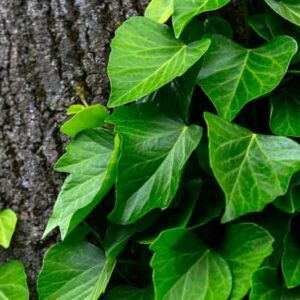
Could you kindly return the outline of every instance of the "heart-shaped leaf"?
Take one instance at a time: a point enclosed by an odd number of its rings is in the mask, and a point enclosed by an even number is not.
[[[81,241],[77,242],[64,242],[56,245],[49,249],[45,255],[42,269],[38,279],[38,292],[40,300],[54,300],[58,299],[71,300],[97,300],[104,291],[114,268],[115,263],[114,259],[107,258],[99,248],[87,242]]]
[[[174,2],[173,25],[176,36],[178,38],[188,23],[196,16],[202,13],[210,11],[216,10],[226,5],[231,0],[175,0]]]
[[[271,96],[271,109],[270,126],[273,133],[286,136],[300,137],[300,89],[298,81],[294,81],[283,89],[277,93]]]
[[[287,70],[290,62],[297,49],[297,44],[295,40],[287,36],[277,37],[269,43],[257,49],[246,49],[222,36],[214,35],[211,46],[204,59],[203,65],[198,78],[198,83],[214,104],[220,116],[228,120],[232,120],[239,112],[245,104],[272,91],[281,81]]]
[[[177,228],[164,231],[150,247],[154,254],[151,263],[153,270],[153,277],[155,292],[155,300],[175,300],[179,299],[200,300],[212,299],[217,300],[225,300],[229,297],[232,285],[232,279],[231,272],[228,265],[224,259],[215,252],[208,249],[190,230],[182,228]]]
[[[18,261],[10,261],[0,266],[0,299],[7,300],[29,300],[29,293],[27,285],[27,278],[25,272],[24,266]]]
[[[6,209],[2,211],[0,211],[0,246],[1,246],[7,249],[10,245],[11,239],[15,230],[16,225],[17,221],[17,217],[15,213],[10,209]]]
[[[252,274],[257,270],[267,256],[268,257],[273,251],[272,245],[274,241],[273,237],[265,230],[261,227],[253,223],[241,223],[229,226],[226,231],[223,244],[221,248],[220,253],[222,256],[228,263],[232,272],[233,278],[233,286],[230,299],[233,300],[240,300],[246,295],[250,288]]]
[[[108,105],[111,107],[122,105],[139,99],[147,95],[168,83],[176,77],[183,74],[194,64],[198,61],[207,50],[210,44],[210,39],[205,39],[194,42],[188,45],[174,38],[172,31],[168,26],[160,24],[147,18],[139,17],[133,17],[127,21],[116,31],[116,35],[111,45],[112,50],[109,61],[108,72],[111,83],[111,93]]]
[[[202,129],[195,125],[187,126],[178,118],[173,118],[166,115],[158,108],[155,102],[151,103],[134,105],[117,109],[107,120],[116,126],[116,131],[122,138],[121,154],[118,166],[118,170],[116,186],[116,205],[109,217],[114,223],[127,224],[135,222],[147,213],[155,208],[165,209],[169,206],[177,191],[184,166],[186,162],[200,141],[202,134]]]
[[[57,226],[61,227],[60,228],[62,239],[80,223],[105,196],[115,182],[116,164],[119,152],[119,138],[106,130],[100,128],[98,129],[90,129],[79,133],[71,143],[67,147],[67,152],[57,163],[55,169],[60,172],[70,173],[63,186],[57,200],[53,211],[44,234],[44,236]]]
[[[278,14],[289,21],[299,26],[300,26],[300,2],[297,0],[265,0],[266,3]]]
[[[278,278],[277,270],[272,268],[264,267],[255,272],[252,278],[252,287],[250,295],[250,300],[293,300],[300,299],[300,288],[292,289],[287,289],[282,282]]]
[[[145,12],[145,16],[151,19],[160,23],[164,23],[169,19],[173,12],[173,1],[175,0],[152,0],[148,5]]]
[[[289,138],[255,134],[248,130],[237,125],[228,122],[212,114],[205,113],[205,118],[208,126],[209,142],[210,163],[216,178],[223,190],[226,196],[226,209],[221,221],[226,222],[230,221],[249,212],[261,211],[268,204],[275,200],[275,198],[286,193],[289,185],[290,180],[293,174],[300,169],[300,145]]]

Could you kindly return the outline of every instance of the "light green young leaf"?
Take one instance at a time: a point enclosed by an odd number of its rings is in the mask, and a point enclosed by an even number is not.
[[[27,285],[27,279],[24,267],[21,262],[17,261],[10,261],[0,266],[0,299],[7,300],[29,300],[29,293]]]
[[[84,108],[85,110],[85,106],[84,106],[80,104],[73,104],[75,105],[71,105],[67,110],[67,114],[70,115],[76,114],[83,110]]]
[[[192,153],[200,141],[202,134],[202,129],[195,125],[187,126],[179,119],[172,118],[162,113],[155,103],[149,103],[123,107],[115,110],[113,114],[109,116],[108,121],[116,125],[116,131],[122,138],[121,154],[118,166],[118,171],[116,185],[116,205],[109,217],[113,222],[121,224],[129,224],[136,221],[155,208],[159,208],[164,209],[168,207],[176,193],[185,164]]]
[[[256,134],[244,128],[226,121],[216,116],[209,113],[205,113],[205,118],[208,126],[209,142],[210,163],[215,176],[226,196],[226,207],[225,212],[222,218],[222,222],[228,222],[250,212],[260,211],[269,203],[275,200],[278,196],[283,195],[287,192],[290,180],[293,174],[300,169],[300,145],[289,138]]]
[[[174,0],[173,25],[176,37],[178,38],[188,23],[196,16],[202,13],[210,11],[216,10],[226,5],[231,0]]]
[[[250,295],[250,300],[293,300],[300,299],[300,288],[292,289],[288,290],[278,278],[277,270],[272,268],[267,267],[263,267],[254,273],[252,280],[252,287]]]
[[[221,248],[220,253],[222,256],[228,263],[232,272],[233,278],[233,286],[230,299],[233,300],[240,300],[246,295],[250,288],[252,274],[257,270],[267,256],[268,257],[273,251],[272,245],[274,241],[273,237],[265,230],[261,227],[253,223],[240,223],[229,226],[226,231],[223,244]]]
[[[85,108],[81,110],[77,113],[70,119],[64,123],[60,129],[61,132],[69,136],[73,137],[78,133],[83,130],[91,128],[102,127],[104,123],[104,120],[108,114],[108,111],[104,106],[97,104]]]
[[[108,292],[104,299],[105,300],[153,300],[154,298],[153,292],[153,288],[151,287],[150,287],[146,289],[142,289],[134,287],[128,286],[118,286],[108,291]]]
[[[290,62],[297,49],[297,44],[295,40],[287,36],[277,37],[269,43],[257,49],[246,49],[222,36],[214,35],[211,46],[204,59],[202,68],[199,74],[198,83],[213,103],[217,110],[220,116],[230,121],[236,116],[245,104],[272,91],[281,81],[287,70]]]
[[[37,288],[40,300],[56,300],[60,299],[67,300],[97,300],[104,291],[109,280],[115,265],[115,260],[105,256],[102,250],[91,244],[84,241],[78,242],[66,242],[58,244],[49,249],[45,255],[42,269],[38,279]]]
[[[169,19],[173,12],[173,1],[175,0],[152,0],[148,5],[145,12],[145,17],[149,18],[160,23],[164,23]]]
[[[67,152],[57,163],[55,167],[56,171],[70,173],[63,186],[57,200],[53,211],[44,234],[44,236],[57,226],[60,228],[62,239],[80,223],[105,196],[115,182],[116,170],[116,163],[118,159],[120,142],[118,136],[114,137],[114,135],[106,130],[99,128],[97,129],[89,129],[78,134],[75,138],[67,147]]]
[[[2,211],[0,211],[0,246],[1,246],[7,249],[10,245],[11,239],[15,230],[16,225],[17,221],[17,217],[15,213],[10,209],[6,209]]]
[[[298,286],[300,286],[300,239],[294,234],[290,232],[289,232],[286,237],[284,243],[284,252],[282,258],[282,270],[286,285],[289,288],[294,288]]]
[[[265,0],[266,3],[278,14],[289,21],[299,26],[300,26],[300,2],[297,0]]]
[[[111,83],[111,93],[108,105],[110,107],[116,107],[139,99],[147,95],[168,83],[176,77],[183,74],[202,57],[207,50],[210,44],[210,39],[203,39],[187,45],[180,41],[175,39],[171,30],[168,26],[160,24],[147,18],[141,17],[133,17],[124,23],[117,31],[111,45],[111,53],[108,68],[108,72]]]
[[[270,125],[272,132],[278,135],[300,137],[300,89],[299,85],[298,81],[293,82],[277,93],[271,96],[271,110]]]
[[[150,247],[154,254],[151,263],[153,270],[153,278],[156,300],[177,300],[181,299],[198,300],[225,300],[229,297],[232,285],[232,276],[228,265],[222,257],[213,251],[210,250],[204,245],[198,239],[190,230],[182,228],[175,228],[162,232]]]

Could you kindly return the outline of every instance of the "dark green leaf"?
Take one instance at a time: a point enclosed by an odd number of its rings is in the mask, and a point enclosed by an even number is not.
[[[29,300],[29,293],[27,285],[27,278],[25,272],[24,266],[18,261],[10,261],[0,266],[0,300]]]
[[[290,180],[293,174],[300,169],[300,146],[292,140],[284,137],[280,137],[256,134],[244,128],[226,121],[212,114],[206,113],[205,118],[208,125],[210,161],[215,176],[223,190],[226,196],[226,209],[222,219],[223,222],[227,222],[245,214],[251,212],[260,211],[269,203],[275,200],[275,198],[286,193],[289,185]]]
[[[118,159],[120,141],[118,136],[114,137],[109,131],[99,128],[100,129],[90,129],[78,134],[72,142],[67,147],[67,153],[56,163],[56,171],[70,173],[63,186],[56,203],[51,217],[45,231],[44,236],[57,226],[61,227],[60,228],[62,239],[80,223],[103,198],[113,185],[115,181],[116,163]]]
[[[103,300],[153,300],[154,298],[153,292],[153,288],[152,287],[145,289],[141,289],[129,286],[117,286],[109,291]]]
[[[205,39],[186,45],[180,41],[175,39],[171,30],[168,26],[157,23],[149,19],[141,17],[133,17],[127,21],[116,31],[116,35],[111,45],[112,51],[110,57],[108,68],[108,72],[111,83],[111,93],[108,105],[113,107],[135,101],[147,95],[168,83],[176,77],[184,74],[192,65],[196,63],[207,50],[210,44],[210,39]]]
[[[257,49],[246,49],[223,36],[215,35],[210,48],[205,56],[202,68],[199,74],[198,83],[214,104],[220,116],[228,120],[232,120],[239,112],[245,104],[270,92],[279,84],[286,72],[290,62],[297,50],[297,44],[295,40],[287,36],[277,37],[269,43]]]
[[[207,34],[218,34],[223,35],[229,38],[231,38],[233,37],[233,33],[232,28],[230,24],[227,20],[220,17],[214,16],[207,18],[204,23],[204,32]]]
[[[122,138],[121,155],[118,167],[118,172],[116,186],[116,207],[110,215],[110,219],[116,223],[127,224],[135,222],[147,213],[155,208],[165,209],[169,206],[178,188],[183,169],[187,160],[200,141],[202,134],[202,129],[195,125],[187,126],[179,119],[174,119],[164,114],[152,103],[147,104],[141,104],[119,108],[108,119],[108,121],[114,123],[116,127],[116,132],[120,134]]]

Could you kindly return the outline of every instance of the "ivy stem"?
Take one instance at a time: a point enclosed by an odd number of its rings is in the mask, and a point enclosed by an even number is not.
[[[85,94],[85,89],[83,84],[81,83],[79,83],[76,87],[76,92],[79,97],[80,100],[85,107],[88,107],[89,105],[86,99]]]

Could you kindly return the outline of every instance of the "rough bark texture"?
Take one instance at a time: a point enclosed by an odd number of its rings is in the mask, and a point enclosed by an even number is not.
[[[138,0],[0,0],[0,7],[0,208],[11,208],[18,213],[19,222],[10,250],[6,251],[0,248],[0,264],[9,259],[20,259],[25,265],[31,287],[32,288],[45,251],[57,238],[56,234],[42,242],[41,237],[63,179],[52,171],[53,165],[63,150],[66,140],[58,131],[59,126],[65,119],[65,108],[78,100],[75,91],[76,87],[81,85],[85,87],[87,99],[91,102],[105,101],[108,89],[108,82],[106,74],[106,64],[109,51],[109,43],[117,26],[131,15],[141,14],[146,1]]]

